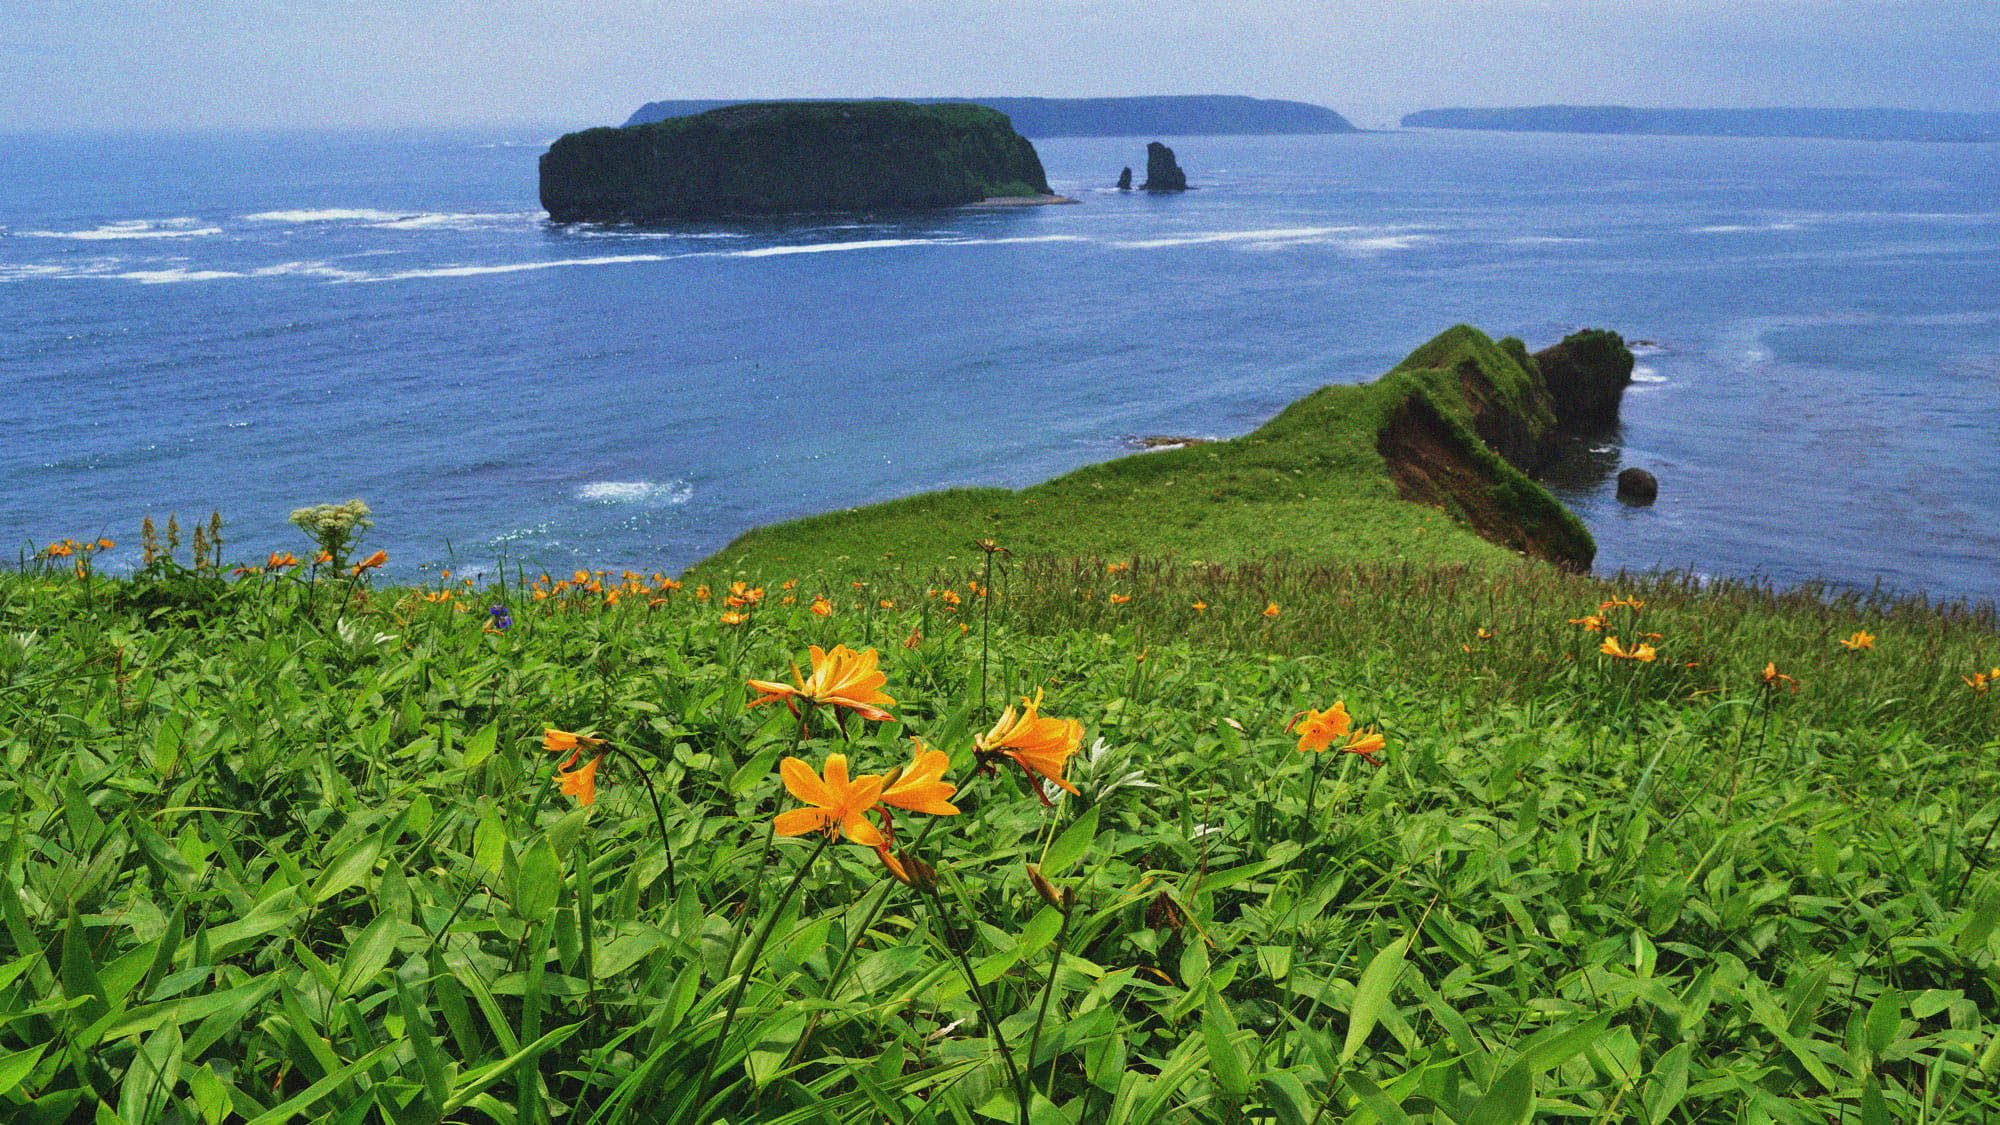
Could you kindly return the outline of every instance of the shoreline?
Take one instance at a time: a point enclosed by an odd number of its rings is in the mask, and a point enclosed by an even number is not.
[[[962,206],[969,207],[1009,207],[1078,204],[1082,200],[1053,194],[1021,197],[1022,196],[989,197]]]

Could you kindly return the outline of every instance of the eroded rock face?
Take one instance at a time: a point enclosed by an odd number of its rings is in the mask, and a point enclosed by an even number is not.
[[[1586,571],[1595,553],[1594,543],[1581,523],[1526,474],[1554,434],[1555,424],[1533,362],[1517,339],[1494,340],[1463,324],[1441,334],[1406,357],[1381,383],[1405,392],[1378,435],[1377,449],[1401,499],[1441,508],[1488,540],[1574,571]]]
[[[1185,173],[1177,163],[1173,151],[1161,142],[1148,142],[1147,179],[1141,190],[1158,192],[1187,190],[1189,185]]]
[[[1116,184],[1117,190],[1131,190],[1132,186],[1132,169],[1128,166],[1123,168]]]
[[[636,222],[721,216],[840,211],[917,210],[956,206],[991,198],[1051,194],[1034,147],[997,111],[973,104],[925,105],[891,102],[752,103],[640,126],[586,130],[561,137],[540,160],[541,203],[556,222]]]
[[[1559,425],[1566,430],[1599,429],[1616,424],[1623,392],[1632,381],[1635,359],[1618,332],[1603,330],[1585,330],[1566,337],[1560,342],[1534,355]]]

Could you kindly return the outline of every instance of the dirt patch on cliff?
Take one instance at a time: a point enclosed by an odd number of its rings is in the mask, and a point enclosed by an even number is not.
[[[1569,571],[1587,571],[1589,557],[1578,558],[1577,546],[1565,533],[1508,502],[1510,492],[1490,463],[1478,457],[1421,394],[1408,395],[1379,435],[1377,447],[1401,499],[1440,508],[1489,541],[1550,562]]]

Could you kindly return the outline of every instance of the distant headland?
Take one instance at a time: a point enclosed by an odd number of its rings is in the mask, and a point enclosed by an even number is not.
[[[643,125],[585,130],[558,138],[540,160],[541,203],[556,222],[638,222],[737,215],[935,209],[996,200],[1054,201],[1036,150],[999,112],[978,105],[865,102],[758,103],[727,107]]]
[[[1016,131],[1030,138],[1107,136],[1306,134],[1356,133],[1361,130],[1330,108],[1304,102],[1221,95],[1083,98],[1002,97],[986,98],[913,98],[904,100],[919,105],[978,104],[1008,115]],[[646,103],[625,122],[628,127],[693,115],[748,102],[741,100],[668,100]]]
[[[1933,141],[2000,141],[2000,112],[1938,112],[1896,109],[1761,108],[1757,109],[1653,109],[1612,106],[1548,105],[1510,108],[1456,108],[1425,110],[1403,116],[1402,127],[1538,132]]]

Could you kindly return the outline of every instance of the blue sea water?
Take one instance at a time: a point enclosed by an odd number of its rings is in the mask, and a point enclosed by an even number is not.
[[[1108,190],[1120,167],[1143,159],[1143,139],[1057,139],[1037,144],[1054,186],[1081,204],[889,217],[822,217],[640,228],[550,225],[536,203],[536,160],[553,133],[485,132],[0,137],[0,483],[0,537],[28,547],[66,536],[118,539],[106,563],[131,565],[141,516],[226,517],[233,556],[306,545],[284,516],[302,504],[364,497],[379,521],[369,538],[406,578],[429,566],[678,570],[756,524],[948,485],[1021,485],[1125,452],[1137,434],[1238,435],[1317,385],[1371,380],[1436,332],[1461,321],[1541,347],[1580,327],[1610,327],[1646,344],[1620,429],[1593,442],[1556,484],[1597,536],[1600,570],[1662,566],[1790,583],[1814,577],[1956,598],[2000,598],[2000,146],[1405,131],[1333,137],[1169,138],[1199,190],[1167,197]],[[1655,471],[1662,494],[1650,509],[1615,503],[1607,474],[1627,464]]]

